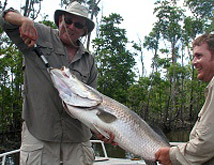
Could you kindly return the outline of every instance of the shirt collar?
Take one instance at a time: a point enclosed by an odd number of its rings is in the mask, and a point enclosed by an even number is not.
[[[214,77],[213,77],[207,86],[204,91],[205,96],[207,96],[208,92],[210,89],[214,84]]]
[[[80,59],[81,59],[81,57],[85,54],[89,54],[89,51],[88,50],[84,48],[83,44],[78,40],[78,43],[79,47],[77,52],[75,56],[74,57],[73,61],[71,62],[74,62]]]

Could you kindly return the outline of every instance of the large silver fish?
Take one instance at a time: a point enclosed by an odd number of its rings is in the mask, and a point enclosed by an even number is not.
[[[105,132],[112,132],[115,136],[114,141],[118,143],[119,146],[125,150],[134,154],[142,157],[144,160],[155,161],[155,154],[157,150],[161,147],[169,146],[169,144],[162,139],[159,135],[154,132],[148,124],[135,113],[129,109],[125,106],[114,100],[102,94],[96,90],[80,81],[72,74],[70,73],[69,69],[64,67],[61,69],[51,69],[50,72],[51,77],[54,84],[57,89],[62,100],[65,103],[67,112],[73,117],[79,120],[90,128],[92,131],[101,133],[101,134],[106,137],[110,136]]]

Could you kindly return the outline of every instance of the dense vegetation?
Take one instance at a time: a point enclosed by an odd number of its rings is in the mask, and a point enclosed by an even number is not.
[[[99,72],[98,83],[98,90],[104,94],[109,96],[126,105],[136,112],[149,123],[160,125],[166,131],[187,127],[191,128],[204,101],[203,89],[207,85],[195,79],[197,74],[191,64],[192,55],[191,46],[191,42],[197,35],[214,31],[214,19],[213,15],[214,7],[213,0],[184,0],[184,6],[193,13],[187,16],[185,10],[177,5],[178,0],[156,0],[155,5],[154,13],[157,19],[150,33],[137,43],[129,40],[126,36],[126,30],[122,29],[120,25],[123,19],[118,13],[112,13],[107,17],[103,17],[99,24],[96,37],[92,39],[88,37],[87,46],[95,56]],[[23,76],[22,73],[22,58],[21,54],[11,42],[2,30],[0,30],[0,145],[0,152],[14,148],[18,148],[20,144],[22,97]],[[25,6],[22,7],[23,15],[36,19],[40,10],[38,6],[41,1],[26,0]],[[83,3],[87,3],[90,7],[91,13],[91,18],[96,17],[100,11],[99,4],[100,0],[78,0]],[[151,73],[147,76],[144,71],[144,64],[145,50],[152,52],[153,56],[152,58]],[[135,56],[140,56],[143,71],[139,71],[136,66]],[[53,23],[44,17],[43,23],[55,27]],[[4,0],[5,3],[0,3],[0,9],[3,10],[6,6],[8,0]],[[61,0],[62,6],[70,2],[69,0]],[[128,48],[131,43],[132,48]]]

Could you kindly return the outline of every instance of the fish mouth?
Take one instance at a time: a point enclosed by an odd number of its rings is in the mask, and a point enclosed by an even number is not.
[[[66,68],[63,66],[61,69],[62,73],[65,77],[69,78],[69,75]]]
[[[65,75],[63,75],[59,72],[56,70],[51,70],[50,74],[55,78],[58,80],[62,79],[64,76]]]
[[[58,79],[66,77],[69,78],[69,73],[66,68],[66,67],[63,66],[63,67],[59,69],[53,68],[50,69],[50,74],[55,77],[60,78]]]
[[[69,78],[69,75],[66,73],[64,68],[60,68],[62,69],[52,69],[50,70],[51,78],[54,83],[54,85],[58,90],[59,88],[61,92],[62,91],[66,93],[68,92],[69,87],[64,80],[64,78]]]

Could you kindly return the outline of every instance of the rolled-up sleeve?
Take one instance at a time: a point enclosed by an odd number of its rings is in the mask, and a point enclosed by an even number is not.
[[[16,25],[14,25],[7,22],[4,18],[4,16],[5,16],[7,12],[11,11],[16,13],[20,13],[18,11],[13,9],[14,8],[9,8],[9,9],[2,11],[0,17],[0,24],[4,31],[8,32],[15,31],[13,30],[20,28]]]
[[[5,31],[14,44],[21,50],[28,49],[27,45],[24,43],[20,36],[19,27],[19,26],[11,24],[4,19],[4,16],[7,12],[12,11],[18,13],[19,13],[18,11],[13,9],[14,8],[10,8],[6,10],[1,13],[0,18],[0,26],[2,27],[3,31]]]

